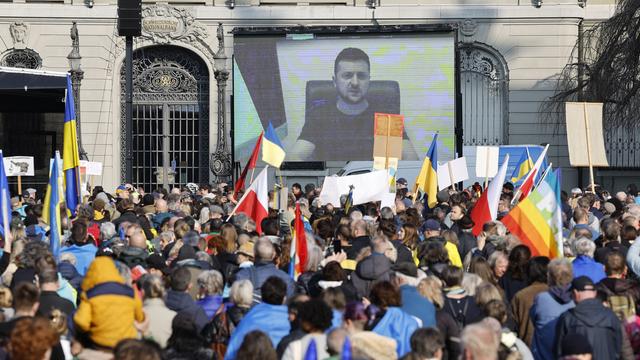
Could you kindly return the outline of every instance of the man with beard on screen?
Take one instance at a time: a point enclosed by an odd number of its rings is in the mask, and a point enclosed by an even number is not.
[[[344,48],[335,59],[333,81],[337,94],[336,99],[315,101],[307,111],[306,121],[294,147],[293,157],[297,160],[371,160],[373,148],[374,113],[379,112],[383,113],[388,112],[384,103],[380,104],[373,104],[368,101],[367,96],[370,84],[370,63],[368,55],[359,48]],[[411,145],[405,132],[403,130],[403,159],[407,160],[418,159]]]

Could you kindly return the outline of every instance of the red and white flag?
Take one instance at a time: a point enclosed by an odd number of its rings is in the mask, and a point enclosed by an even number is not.
[[[268,181],[267,170],[268,166],[266,166],[260,173],[244,194],[237,204],[234,210],[235,213],[244,213],[255,221],[258,233],[262,234],[261,221],[268,216]]]
[[[498,206],[507,171],[509,159],[509,154],[507,154],[497,174],[493,179],[485,192],[484,191],[471,212],[470,216],[474,223],[474,226],[472,230],[474,236],[478,236],[482,230],[483,226],[487,222],[496,220],[498,213]]]
[[[248,171],[254,169],[256,166],[257,159],[263,136],[262,131],[255,144],[253,152],[241,174],[240,178],[237,181],[234,187],[234,192],[233,197],[236,198],[240,190],[244,190],[245,182]],[[253,181],[253,171],[252,176],[251,181]]]
[[[541,167],[547,151],[549,147],[548,143],[541,154],[536,161],[533,168],[529,172],[516,193],[516,198],[518,193],[520,194],[518,201],[521,201],[525,199],[533,189],[535,182],[536,175],[540,172]]]

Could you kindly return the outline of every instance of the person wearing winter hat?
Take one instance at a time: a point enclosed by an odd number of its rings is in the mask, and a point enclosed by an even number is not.
[[[610,308],[604,306],[602,302],[597,296],[597,290],[593,281],[587,276],[581,276],[574,279],[571,284],[572,295],[577,305],[560,316],[557,327],[556,354],[558,358],[563,356],[562,346],[567,335],[574,334],[580,334],[587,338],[589,344],[593,349],[593,358],[598,359],[619,359],[621,354],[623,337],[622,327],[618,318]]]

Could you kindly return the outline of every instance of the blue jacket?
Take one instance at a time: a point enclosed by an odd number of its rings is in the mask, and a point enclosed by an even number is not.
[[[196,327],[199,333],[205,327],[209,320],[203,308],[199,306],[196,303],[187,292],[181,292],[172,290],[168,290],[165,300],[165,304],[169,309],[179,313],[187,313],[193,317]]]
[[[63,247],[61,250],[62,253],[70,253],[74,255],[76,259],[76,263],[75,265],[76,269],[81,276],[85,276],[87,270],[93,261],[98,250],[98,249],[95,245],[91,243],[87,243],[86,245],[79,246],[75,244],[67,247]]]
[[[402,304],[401,309],[411,315],[422,320],[422,327],[436,327],[435,312],[435,306],[427,299],[419,294],[416,287],[408,285],[402,285],[400,288],[402,300]]]
[[[573,277],[576,278],[580,276],[587,276],[595,283],[599,282],[606,277],[603,264],[597,262],[592,258],[584,255],[580,255],[574,259],[572,264],[573,268]]]
[[[640,276],[640,241],[636,240],[631,246],[628,250],[626,259],[629,267],[633,272],[636,276]],[[640,200],[640,196],[635,198]]]
[[[261,303],[254,306],[244,317],[240,322],[231,336],[224,359],[226,360],[235,359],[237,352],[241,345],[246,334],[254,330],[260,330],[269,336],[272,342],[274,348],[276,348],[281,339],[290,333],[290,325],[287,306],[283,305],[273,305],[265,303]]]
[[[287,285],[287,298],[291,298],[294,294],[295,288],[295,284],[291,277],[286,272],[279,270],[272,262],[257,262],[254,266],[240,269],[236,275],[236,280],[241,280],[246,279],[252,282],[254,289],[254,293],[261,295],[260,288],[269,277],[274,276],[283,280]]]
[[[536,360],[551,360],[555,359],[555,352],[554,343],[556,336],[556,325],[561,314],[575,306],[574,302],[570,298],[570,293],[567,287],[563,289],[558,287],[553,287],[548,291],[542,292],[535,297],[534,302],[530,310],[530,318],[534,328],[534,333],[532,341],[531,348],[533,355]]]
[[[414,331],[419,328],[418,322],[413,317],[397,307],[388,307],[385,314],[372,331],[380,335],[394,339],[397,343],[396,351],[399,358],[411,351],[410,338]]]
[[[201,299],[196,302],[205,312],[208,318],[212,319],[218,309],[223,302],[222,296],[218,295],[210,295]]]

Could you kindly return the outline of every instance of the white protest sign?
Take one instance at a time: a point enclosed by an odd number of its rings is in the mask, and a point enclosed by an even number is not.
[[[499,157],[499,147],[495,146],[477,146],[476,149],[476,177],[488,178],[494,177],[497,173],[499,165],[498,163]]]
[[[381,204],[380,208],[388,207],[392,209],[395,209],[395,204],[396,194],[394,193],[387,193],[383,195],[381,199]]]
[[[86,168],[86,175],[89,176],[101,176],[102,174],[103,164],[100,162],[93,162],[82,160],[80,162],[80,166]]]
[[[24,156],[15,156],[13,157],[8,157],[4,158],[4,165],[6,173],[6,176],[35,176],[34,161],[34,157]]]
[[[469,176],[467,168],[466,157],[461,157],[443,164],[439,164],[437,173],[438,177],[438,185],[441,190],[456,183],[469,179]]]
[[[331,204],[335,207],[340,207],[340,196],[348,194],[350,185],[354,185],[353,196],[353,205],[363,204],[372,201],[381,201],[385,195],[389,193],[389,189],[388,174],[387,170],[377,170],[368,173],[341,177],[333,176],[327,176],[324,181],[320,195],[320,200],[322,204]]]

